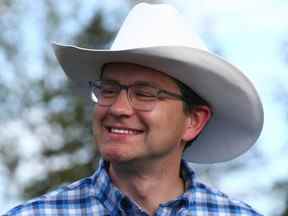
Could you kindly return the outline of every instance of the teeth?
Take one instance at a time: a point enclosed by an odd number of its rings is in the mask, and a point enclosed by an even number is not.
[[[114,128],[109,128],[109,131],[113,133],[122,134],[128,134],[128,135],[140,133],[135,130],[124,129]]]

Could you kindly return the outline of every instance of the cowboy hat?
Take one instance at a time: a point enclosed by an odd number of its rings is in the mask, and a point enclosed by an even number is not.
[[[211,105],[213,112],[213,116],[200,135],[185,152],[184,157],[191,162],[204,163],[214,163],[233,159],[245,152],[255,143],[262,129],[263,123],[263,108],[259,97],[253,85],[239,69],[218,56],[210,52],[198,36],[191,31],[183,19],[173,7],[165,4],[153,5],[145,3],[140,3],[131,10],[118,33],[110,49],[98,50],[58,44],[53,45],[57,58],[64,71],[76,88],[78,93],[86,98],[91,96],[88,81],[98,79],[102,65],[111,62],[120,62],[131,63],[146,66],[165,73],[174,78],[186,84]]]

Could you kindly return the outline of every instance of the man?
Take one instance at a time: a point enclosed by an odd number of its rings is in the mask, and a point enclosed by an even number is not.
[[[197,36],[191,33],[175,9],[167,5],[152,5],[141,3],[132,9],[120,30],[110,50],[94,50],[56,44],[54,46],[57,57],[66,74],[70,78],[80,94],[91,98],[95,103],[95,110],[93,116],[93,132],[96,144],[102,156],[99,167],[94,175],[35,199],[13,209],[6,215],[151,215],[166,216],[175,215],[261,215],[246,204],[230,198],[224,194],[197,181],[189,161],[200,163],[212,163],[230,160],[245,152],[254,144],[260,133],[263,123],[263,112],[261,103],[256,91],[251,83],[238,69],[219,57],[210,53]]]

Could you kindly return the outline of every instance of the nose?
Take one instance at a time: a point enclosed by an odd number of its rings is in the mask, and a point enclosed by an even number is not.
[[[134,111],[133,107],[132,107],[128,97],[128,93],[126,90],[122,89],[114,102],[109,109],[111,114],[118,116],[129,116],[133,114],[134,112]]]

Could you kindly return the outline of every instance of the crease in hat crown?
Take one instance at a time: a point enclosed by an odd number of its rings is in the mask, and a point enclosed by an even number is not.
[[[183,18],[175,8],[169,5],[165,4],[152,5],[145,3],[140,3],[133,8],[126,18],[113,43],[110,49],[113,50],[122,50],[147,47],[170,46],[180,46],[193,48],[208,51],[208,50],[202,40],[197,35],[192,32],[192,26],[188,25]]]

